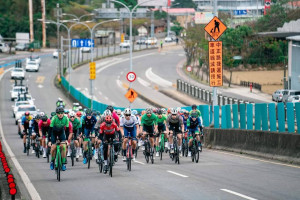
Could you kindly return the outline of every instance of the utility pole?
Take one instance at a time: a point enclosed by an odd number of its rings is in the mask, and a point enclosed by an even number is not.
[[[41,0],[42,16],[42,25],[43,41],[43,48],[47,47],[46,46],[46,29],[45,20],[46,16],[44,15],[46,15],[45,6],[45,0]]]
[[[58,57],[58,61],[57,65],[58,69],[57,71],[58,75],[63,76],[62,72],[61,74],[62,69],[61,71],[60,59],[63,59],[60,57],[63,57],[63,52],[61,51],[59,51],[59,43],[60,45],[59,38],[59,31],[60,27],[59,22],[60,12],[59,8],[59,4],[58,2],[56,8],[57,24],[57,47]]]
[[[214,105],[215,107],[218,103],[217,100],[218,102],[217,95],[217,87],[213,87],[213,102],[212,109],[214,112]],[[218,16],[217,9],[217,0],[214,0],[214,16]],[[216,112],[218,112],[217,110]]]
[[[29,14],[30,30],[30,42],[33,42],[34,40],[33,24],[33,11],[32,0],[28,0],[29,6]]]

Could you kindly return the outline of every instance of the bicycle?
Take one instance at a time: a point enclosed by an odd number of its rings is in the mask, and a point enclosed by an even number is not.
[[[161,133],[160,134],[159,148],[159,152],[160,160],[162,160],[162,156],[165,150],[164,148],[165,148],[164,144],[165,142],[164,133],[163,132]]]
[[[170,156],[173,162],[175,159],[175,165],[176,163],[180,164],[179,155],[180,152],[179,151],[178,147],[177,134],[175,133],[173,133],[173,144],[174,152],[172,155],[170,152]]]
[[[36,157],[39,158],[40,158],[40,156],[42,152],[40,149],[40,145],[41,147],[39,137],[36,137],[35,149]]]
[[[47,159],[47,163],[49,163],[50,159],[50,154],[51,156],[50,150],[51,152],[51,146],[48,144],[49,142],[48,136],[46,136],[46,141],[45,141],[47,148],[46,155]]]
[[[74,166],[74,159],[76,156],[76,151],[74,142],[74,138],[73,137],[70,144],[71,152],[71,157],[70,155],[72,166]]]
[[[60,173],[62,169],[62,158],[60,148],[60,142],[57,138],[56,143],[56,149],[55,164],[55,172],[57,175],[57,180],[60,181],[61,177],[60,178]]]
[[[149,134],[146,134],[145,141],[144,140],[145,150],[143,152],[147,163],[149,163],[149,157],[151,160],[152,165],[154,162],[153,153],[154,155],[153,148],[150,147]]]
[[[192,162],[194,162],[198,163],[199,159],[199,152],[202,152],[202,146],[200,141],[199,140],[200,146],[198,144],[197,138],[196,140],[197,135],[194,131],[192,134],[192,141],[191,156]],[[200,149],[197,148],[200,147]]]
[[[27,156],[29,156],[29,152],[31,143],[31,138],[29,134],[27,132],[27,136],[26,147]]]
[[[107,142],[104,143],[107,145],[108,145],[109,151],[109,161],[108,159],[109,164],[108,162],[109,168],[109,175],[112,177],[113,166],[115,161],[114,160],[114,145],[115,145],[119,144],[113,140],[115,139],[111,139]],[[105,172],[106,174],[106,171]]]
[[[188,155],[188,137],[187,136],[188,132],[186,130],[184,133],[184,136],[182,140],[182,156],[183,156],[187,157]]]
[[[131,161],[133,156],[132,155],[132,137],[128,137],[127,145],[126,145],[127,147],[126,152],[126,156],[127,170],[130,171],[131,171]]]
[[[90,167],[90,162],[92,159],[93,154],[92,156],[93,153],[92,146],[90,138],[91,138],[93,137],[89,137],[87,138],[83,139],[85,140],[86,139],[88,142],[87,146],[87,150],[86,157],[88,165],[88,170]]]
[[[103,169],[103,165],[104,161],[103,156],[103,145],[101,142],[101,144],[98,151],[98,160],[97,158],[96,162],[98,165],[100,173],[102,173]]]

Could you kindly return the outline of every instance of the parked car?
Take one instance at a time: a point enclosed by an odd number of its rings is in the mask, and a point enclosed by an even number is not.
[[[26,86],[14,86],[12,90],[10,91],[11,93],[11,101],[13,101],[18,98],[19,93],[20,94],[23,94],[27,92],[27,90]]]
[[[8,52],[9,50],[9,46],[5,43],[0,43],[0,53],[4,52]]]
[[[14,68],[11,72],[11,79],[23,79],[21,80],[25,79],[25,72],[23,68]]]
[[[282,102],[283,98],[283,93],[288,90],[282,89],[278,90],[276,90],[272,95],[272,101],[281,102]]]
[[[140,37],[136,42],[136,44],[145,44],[145,41],[148,39],[145,37]]]
[[[145,42],[146,45],[153,45],[157,44],[157,40],[154,36],[153,38],[148,38]]]
[[[22,105],[20,106],[19,106],[16,113],[15,114],[15,122],[16,126],[18,124],[18,120],[20,120],[26,111],[27,112],[28,112],[32,115],[37,115],[39,111],[40,110],[36,109],[36,106],[32,105]]]
[[[58,58],[58,53],[61,51],[59,50],[60,51],[56,50],[53,52],[53,56],[54,60],[56,58]],[[63,52],[63,56],[65,56],[65,52]]]
[[[28,101],[15,101],[15,103],[16,104],[12,105],[13,111],[13,116],[14,118],[17,111],[19,106],[24,105],[30,105],[30,102]]]
[[[294,95],[300,95],[300,91],[296,90],[287,90],[283,92],[283,98],[282,102],[286,103],[289,96]]]
[[[166,37],[165,40],[166,43],[171,42],[173,42],[172,38],[170,37]]]
[[[130,40],[124,40],[124,42],[120,43],[119,47],[120,45],[120,48],[129,48],[130,46]]]
[[[293,96],[289,96],[287,100],[287,102],[293,102],[291,103],[300,102],[300,95],[291,95]]]
[[[91,52],[91,48],[89,47],[81,47],[80,50],[82,53],[90,53]]]
[[[27,43],[20,43],[16,45],[15,48],[16,51],[28,51],[29,49],[29,44]]]
[[[28,71],[33,71],[38,72],[39,70],[39,66],[41,65],[37,62],[33,61],[30,61],[26,63],[25,70]]]

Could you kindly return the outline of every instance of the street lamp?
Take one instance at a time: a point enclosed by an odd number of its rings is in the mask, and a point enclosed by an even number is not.
[[[170,19],[169,10],[169,6],[167,3],[167,37],[169,37],[170,29]],[[173,4],[173,6],[179,5],[181,3],[175,3],[177,4]]]
[[[83,17],[90,16],[94,16],[95,14],[94,13],[86,14],[83,15],[79,17],[73,14],[63,13],[61,14],[64,16],[71,16],[75,18],[76,19],[71,19],[74,21],[80,22],[80,21]]]

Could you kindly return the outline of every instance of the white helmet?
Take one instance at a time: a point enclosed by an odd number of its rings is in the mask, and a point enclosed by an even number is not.
[[[119,115],[123,114],[121,113],[123,112],[119,109],[115,112]]]
[[[39,114],[41,117],[45,115],[45,113],[44,112],[40,112],[40,114]]]
[[[131,109],[130,108],[126,108],[124,111],[124,115],[131,115]]]
[[[178,112],[176,108],[172,108],[171,111],[172,116],[173,115],[178,114]]]
[[[62,101],[62,100],[59,96],[58,101]]]
[[[146,114],[152,114],[153,111],[152,108],[147,108],[146,110]]]
[[[72,111],[69,113],[69,117],[75,117],[76,113],[73,111]]]
[[[111,116],[112,115],[111,111],[107,109],[107,110],[104,111],[103,116],[106,117],[107,116]]]

